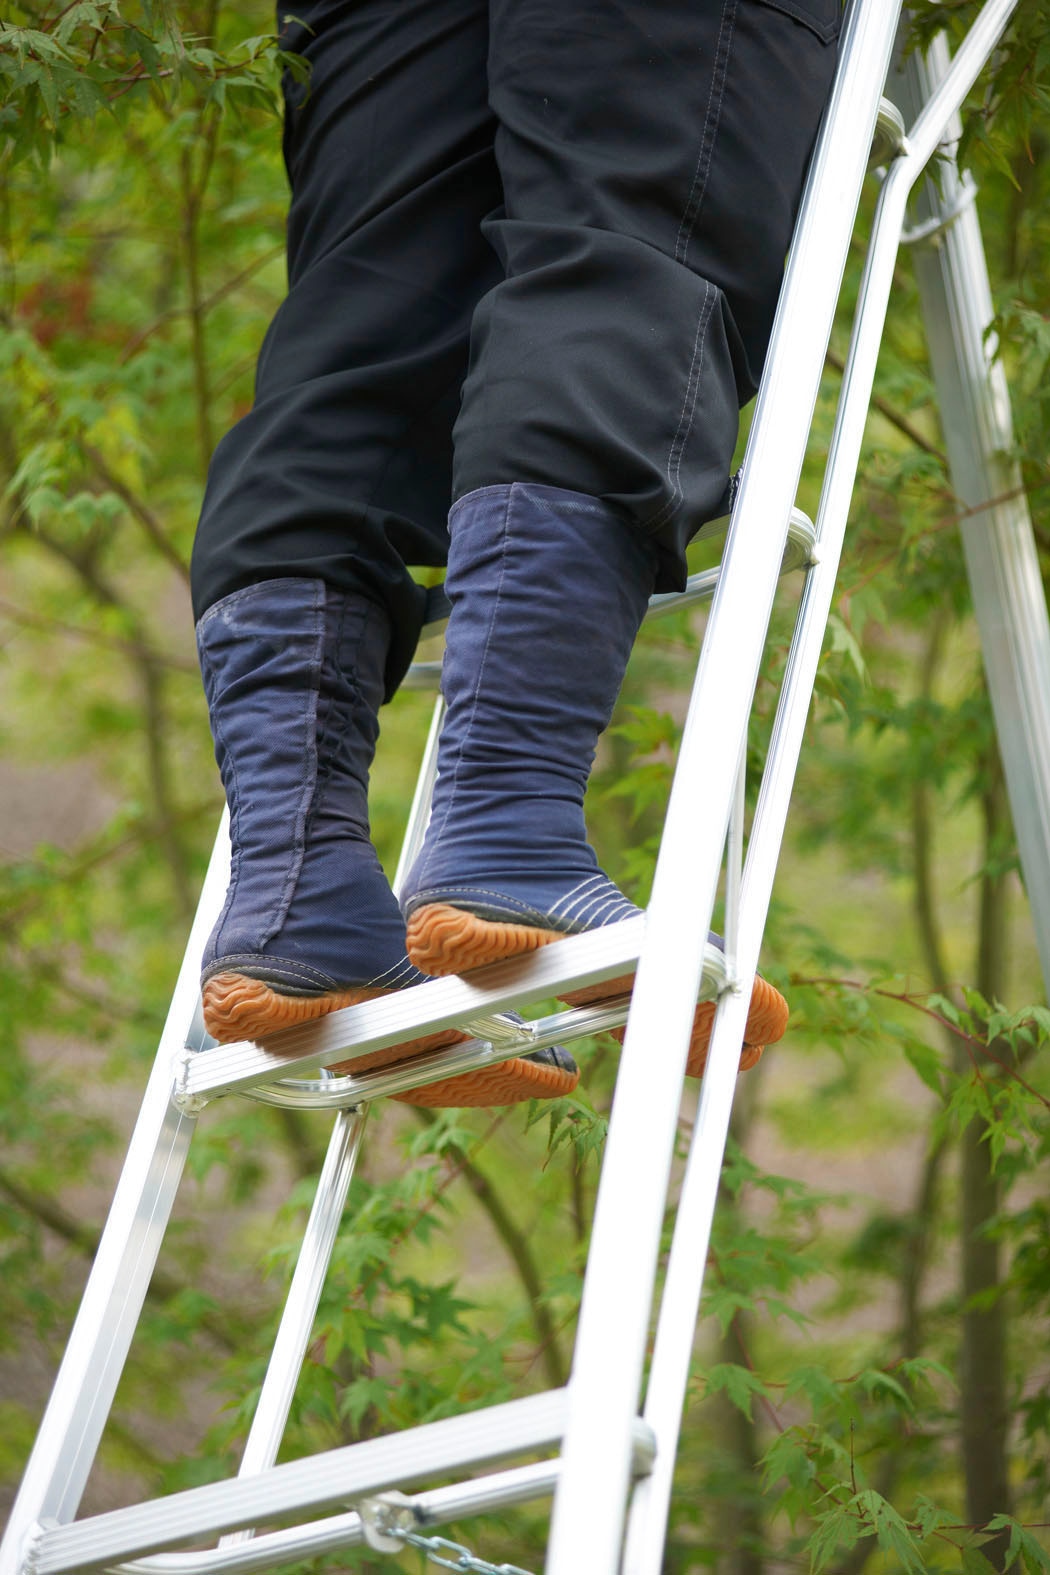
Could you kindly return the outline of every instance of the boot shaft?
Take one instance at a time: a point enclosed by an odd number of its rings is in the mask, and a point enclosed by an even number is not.
[[[370,601],[333,590],[320,580],[288,579],[261,582],[215,603],[198,623],[198,648],[219,768],[231,813],[231,879],[226,904],[204,954],[206,968],[218,957],[262,957],[272,945],[287,961],[311,960],[314,972],[347,972],[336,965],[348,949],[339,916],[362,881],[375,888],[394,929],[397,915],[369,839],[367,788],[376,741],[389,629],[385,613]],[[400,952],[393,933],[387,950]]]

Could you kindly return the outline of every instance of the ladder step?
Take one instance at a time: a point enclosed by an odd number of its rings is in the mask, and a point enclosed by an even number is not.
[[[469,980],[457,977],[436,980],[340,1011],[272,1036],[264,1047],[246,1041],[186,1054],[180,1066],[173,1099],[184,1112],[199,1109],[202,1101],[286,1077],[298,1077],[325,1064],[394,1045],[440,1028],[458,1024],[469,1025],[497,1013],[556,995],[567,984],[579,987],[634,971],[644,936],[644,913],[618,924],[550,944],[529,955],[481,968]],[[434,1054],[451,1059],[427,1062],[447,1075],[453,1058],[474,1055],[482,1065],[541,1046],[537,1037],[507,1039],[508,1026],[484,1022],[486,1039],[499,1032],[504,1036],[503,1055],[486,1055],[483,1047],[457,1046]],[[714,999],[729,983],[726,959],[718,947],[705,946],[701,998]],[[379,1087],[379,1074],[362,1074],[360,1089]]]
[[[510,1020],[502,1018],[475,1020],[465,1027],[477,1037],[447,1048],[411,1057],[388,1068],[379,1068],[356,1075],[333,1073],[322,1068],[314,1078],[283,1078],[275,1083],[250,1086],[238,1090],[243,1097],[260,1103],[283,1108],[338,1111],[385,1098],[469,1071],[495,1066],[515,1055],[524,1055],[556,1045],[565,1045],[582,1036],[603,1033],[623,1026],[629,1013],[629,994],[601,1006],[575,1008],[533,1019],[524,1025],[514,1024],[514,1036],[486,1031],[486,1023],[500,1027]]]
[[[562,1388],[277,1466],[257,1475],[211,1484],[62,1526],[37,1530],[25,1562],[28,1575],[66,1575],[98,1569],[229,1531],[343,1507],[362,1497],[475,1465],[560,1446],[568,1413],[568,1391]],[[242,1544],[205,1555],[189,1554],[184,1562],[165,1561],[164,1568],[207,1569],[246,1568],[236,1557],[252,1545]],[[639,1420],[634,1427],[635,1469],[640,1475],[650,1468],[655,1451],[651,1430]],[[289,1546],[290,1534],[278,1534],[282,1562],[300,1556]],[[478,1484],[465,1483],[459,1513],[478,1496]],[[485,1505],[491,1508],[500,1490],[498,1482],[483,1487]],[[521,1483],[512,1479],[507,1492],[521,1491]],[[298,1536],[308,1537],[311,1527],[298,1527]]]

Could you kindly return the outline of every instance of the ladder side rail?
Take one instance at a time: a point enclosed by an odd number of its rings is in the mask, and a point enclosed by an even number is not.
[[[687,1045],[704,939],[713,909],[736,770],[757,678],[791,511],[900,9],[895,0],[853,6],[845,24],[839,68],[812,165],[786,271],[727,548],[700,659],[664,830],[606,1146],[576,1342],[563,1469],[555,1499],[546,1575],[614,1575],[619,1565],[629,1473],[627,1441],[638,1398]],[[708,1066],[706,1081],[735,1081],[735,1065]]]
[[[908,194],[935,149],[938,114],[943,126],[952,114],[950,100],[943,98],[935,116],[891,169],[876,209],[831,440],[817,523],[817,549],[800,604],[750,839],[741,902],[740,969],[745,1001],[755,969],[843,545]],[[705,1078],[679,1202],[643,1415],[658,1440],[654,1471],[635,1488],[623,1575],[659,1575],[675,1453],[730,1109],[715,1111]],[[957,103],[966,95],[1006,24],[1015,0],[999,0],[981,13],[981,30],[971,48],[957,53],[949,88]],[[732,1066],[744,1022],[736,999],[719,1006],[708,1063],[725,1056]]]
[[[949,149],[942,150],[938,188],[929,180],[917,194],[916,212],[936,230],[935,243],[915,246],[914,263],[954,493],[967,512],[960,526],[974,612],[1046,992],[1050,996],[1050,626],[1030,516],[1014,448],[1009,396],[1004,369],[987,337],[993,306],[978,214]],[[895,85],[906,106],[927,95],[946,73],[948,54],[943,38],[935,39],[925,59],[912,55]],[[956,115],[946,130],[953,148],[962,128]]]
[[[0,1546],[0,1572],[11,1575],[20,1568],[23,1538],[40,1517],[64,1522],[75,1516],[120,1378],[177,1191],[195,1122],[191,1114],[177,1112],[171,1102],[173,1060],[183,1047],[197,1004],[199,963],[204,942],[220,906],[228,875],[229,847],[224,816],[211,855],[200,906],[191,931],[149,1082],[96,1256],[42,1423]]]
[[[430,726],[392,887],[395,895],[399,895],[406,877],[421,850],[429,818],[432,798],[437,775],[438,741],[446,707],[443,697],[439,695],[435,703]]]

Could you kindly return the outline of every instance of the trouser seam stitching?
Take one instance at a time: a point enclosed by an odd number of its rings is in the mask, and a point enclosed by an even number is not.
[[[677,234],[674,255],[677,262],[686,267],[690,241],[704,203],[721,115],[733,37],[736,9],[735,0],[725,0],[712,75],[711,89],[700,142],[697,165]],[[643,523],[648,532],[656,531],[670,518],[684,498],[681,482],[681,462],[694,422],[705,352],[706,336],[712,313],[715,287],[704,279],[704,291],[683,399],[675,432],[667,457],[665,469],[670,495],[662,507]]]

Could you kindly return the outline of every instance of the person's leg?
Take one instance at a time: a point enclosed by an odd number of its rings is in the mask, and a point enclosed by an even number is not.
[[[454,500],[495,483],[538,482],[593,496],[648,535],[658,552],[658,590],[682,587],[684,547],[703,523],[723,511],[741,406],[756,392],[802,184],[834,69],[840,0],[500,0],[491,0],[490,101],[499,123],[495,141],[505,204],[484,226],[503,263],[504,277],[481,301],[473,319],[470,368],[455,434]]]
[[[715,516],[726,490],[740,403],[752,394],[765,351],[802,179],[834,68],[834,0],[783,0],[792,13],[756,0],[624,0],[620,3],[493,0],[490,86],[506,209],[486,226],[507,273],[474,315],[471,367],[458,426],[447,589],[452,603],[444,682],[448,707],[431,830],[405,891],[409,955],[427,973],[461,971],[634,911],[600,870],[587,841],[581,804],[596,742],[611,712],[648,593],[683,583],[685,543],[705,519]],[[787,1007],[759,980],[746,1038],[755,1047],[783,1031]],[[695,1036],[689,1070],[699,1072],[707,1046],[703,1023]]]
[[[193,560],[198,643],[217,755],[231,810],[232,872],[226,904],[205,951],[202,986],[206,1027],[221,1041],[257,1037],[420,978],[404,955],[404,924],[369,838],[367,787],[383,695],[397,686],[417,639],[422,597],[405,563],[443,561],[450,481],[451,429],[465,367],[470,312],[498,270],[478,226],[499,195],[484,88],[487,20],[475,0],[367,0],[361,5],[307,0],[284,41],[312,60],[310,90],[291,89],[285,150],[294,193],[289,226],[289,292],[262,347],[254,409],[222,442],[213,461]],[[417,1091],[416,1103],[489,1103],[569,1091],[576,1071],[563,1052]],[[370,1059],[385,1064],[400,1052],[385,1051]]]
[[[228,594],[270,578],[318,578],[337,590],[362,594],[386,609],[391,631],[385,690],[391,695],[413,654],[425,600],[405,565],[441,565],[445,561],[452,458],[451,433],[466,367],[471,316],[478,299],[499,277],[498,263],[480,233],[481,220],[501,201],[484,80],[487,28],[484,0],[307,0],[282,22],[282,43],[311,62],[310,85],[286,82],[285,156],[292,192],[288,229],[289,290],[266,335],[259,359],[253,408],[220,442],[211,464],[191,565],[195,618]]]

